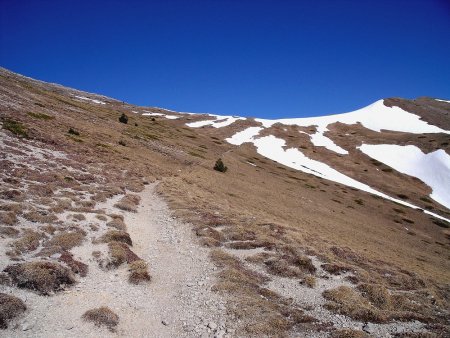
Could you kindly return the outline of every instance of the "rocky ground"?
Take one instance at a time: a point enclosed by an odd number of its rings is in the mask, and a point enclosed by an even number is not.
[[[9,329],[0,332],[2,336],[28,337],[59,336],[73,337],[121,336],[143,337],[151,335],[156,337],[211,336],[223,337],[230,336],[233,331],[233,324],[227,317],[225,311],[225,300],[210,290],[215,281],[214,273],[216,269],[208,259],[207,249],[197,246],[188,225],[172,217],[170,211],[162,198],[155,193],[155,184],[151,184],[139,194],[142,199],[136,213],[123,212],[133,243],[133,251],[148,263],[151,281],[142,285],[130,285],[126,280],[127,268],[123,265],[112,273],[99,268],[91,254],[99,246],[88,242],[81,246],[73,249],[74,259],[90,262],[90,270],[85,278],[80,278],[75,287],[57,294],[43,297],[31,291],[14,289],[14,294],[24,301],[30,310],[9,325]],[[107,306],[119,316],[119,324],[114,334],[104,328],[93,329],[93,325],[84,321],[80,318],[86,310],[101,306]],[[107,213],[115,211],[113,206],[119,197],[115,197],[99,205],[97,209],[104,209]],[[1,292],[12,293],[12,288],[1,286]]]

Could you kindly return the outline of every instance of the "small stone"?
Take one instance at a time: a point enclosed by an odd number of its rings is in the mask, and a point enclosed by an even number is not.
[[[23,324],[22,327],[22,331],[27,331],[33,328],[34,324],[35,323],[31,323],[27,322]]]
[[[169,325],[167,321],[163,320],[161,322],[163,325],[168,326]]]
[[[375,329],[375,328],[374,324],[370,323],[365,323],[367,324],[364,324],[363,328],[362,328],[364,332],[370,333],[368,334],[374,333]]]
[[[213,322],[209,322],[207,326],[209,328],[212,330],[218,329],[217,328],[217,324]]]

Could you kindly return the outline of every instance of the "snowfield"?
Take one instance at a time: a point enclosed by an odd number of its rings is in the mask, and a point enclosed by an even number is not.
[[[405,111],[398,107],[386,107],[382,99],[364,108],[349,113],[317,117],[270,120],[266,119],[254,119],[262,125],[260,126],[249,127],[226,139],[229,144],[240,145],[248,142],[254,144],[259,154],[265,157],[291,168],[358,189],[415,209],[422,209],[412,204],[389,196],[367,185],[341,173],[328,165],[319,161],[308,158],[297,148],[286,148],[285,140],[272,136],[257,137],[261,131],[278,123],[284,125],[295,125],[305,127],[316,126],[316,132],[310,136],[312,143],[316,146],[322,146],[336,153],[346,155],[348,151],[337,145],[330,139],[324,135],[329,125],[337,122],[349,125],[360,124],[366,128],[378,132],[385,130],[417,134],[432,133],[441,133],[450,134],[450,132],[421,120],[419,116]],[[427,154],[422,153],[419,149],[413,146],[404,147],[391,145],[363,145],[359,149],[371,157],[385,163],[400,172],[417,177],[430,186],[433,191],[430,197],[450,209],[450,157],[442,150]],[[187,126],[195,128],[209,125],[218,128],[229,125],[242,118],[230,116],[209,115],[217,118],[213,120],[199,121],[187,124]],[[424,212],[440,219],[449,220],[424,209]]]
[[[439,203],[450,209],[450,156],[442,149],[426,154],[421,151],[418,147],[412,145],[404,146],[383,144],[385,145],[372,145],[364,144],[358,148],[368,156],[382,162],[400,172],[420,179],[432,189],[430,197]]]
[[[359,123],[368,129],[378,132],[385,130],[409,133],[415,133],[419,134],[428,133],[443,133],[450,134],[450,132],[429,124],[421,119],[418,115],[409,113],[398,107],[388,107],[384,105],[384,100],[380,100],[368,106],[352,112],[347,113],[316,117],[284,119],[273,120],[265,119],[255,119],[255,121],[261,123],[263,128],[268,128],[278,123],[285,125],[294,125],[303,127],[316,126],[317,130],[315,134],[310,135],[311,141],[315,146],[321,146],[339,154],[348,154],[348,151],[337,145],[329,138],[324,135],[329,125],[337,122],[350,125]],[[188,123],[187,126],[197,128],[210,125],[216,128],[228,126],[238,120],[245,120],[245,118],[232,116],[209,115],[216,118],[213,120],[207,120]]]
[[[254,143],[258,153],[263,156],[291,168],[351,187],[379,196],[386,199],[414,209],[421,209],[413,204],[394,198],[374,189],[371,187],[339,172],[328,165],[319,161],[311,159],[306,156],[300,151],[294,148],[285,149],[286,142],[282,139],[276,137],[272,135],[258,138],[250,137],[251,133],[255,134],[256,130],[248,128],[237,137],[232,140],[234,144],[239,145],[239,138],[243,143],[248,142]],[[433,216],[450,222],[450,220],[431,212],[424,210],[424,212]]]

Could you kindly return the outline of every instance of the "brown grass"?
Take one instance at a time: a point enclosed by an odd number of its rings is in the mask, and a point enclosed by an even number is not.
[[[86,236],[86,232],[80,229],[76,231],[64,232],[57,233],[43,245],[47,247],[52,246],[56,246],[60,247],[65,250],[69,250],[76,246],[80,246],[84,240],[85,236]]]
[[[61,291],[65,285],[70,285],[75,283],[75,279],[71,271],[59,264],[46,261],[36,261],[34,262],[29,262],[16,264],[7,266],[4,270],[11,277],[12,283],[18,287],[34,290],[41,294],[46,295],[53,291]]]
[[[36,250],[39,246],[42,239],[46,238],[46,235],[44,233],[29,229],[24,229],[22,236],[11,244],[14,250],[12,251],[16,254],[20,254],[30,252]]]
[[[112,220],[109,222],[105,224],[109,227],[110,227],[114,228],[118,230],[125,231],[127,230],[127,227],[125,223],[120,218],[116,218]]]
[[[338,264],[331,264],[325,263],[327,264],[322,264],[321,267],[323,269],[329,273],[333,275],[339,275],[346,272],[350,271],[351,269],[350,267]]]
[[[6,329],[8,326],[8,322],[12,319],[23,313],[26,309],[26,305],[22,300],[14,296],[3,293],[0,293],[0,329]]]
[[[100,220],[102,221],[106,221],[109,219],[104,215],[97,214],[95,217]]]
[[[106,268],[115,268],[126,262],[130,264],[131,263],[140,259],[126,244],[119,242],[108,242],[109,254],[109,260],[106,264]]]
[[[80,214],[81,213],[77,214],[73,214],[72,217],[74,220],[78,221],[82,221],[86,219],[86,218],[84,214]]]
[[[104,243],[115,242],[120,242],[132,246],[132,241],[130,236],[127,232],[119,230],[108,230],[100,239],[100,241]]]
[[[20,231],[14,228],[7,226],[0,226],[0,234],[9,237],[15,238],[19,235]]]
[[[369,338],[369,337],[365,332],[357,330],[351,329],[341,329],[332,332],[330,337],[333,338]]]
[[[388,318],[354,290],[344,285],[334,289],[323,291],[323,297],[329,301],[326,305],[327,308],[331,310],[350,317],[357,320],[379,323],[386,322]]]
[[[7,212],[1,212],[0,215],[0,224],[11,226],[17,223],[17,217],[15,213],[11,211]]]
[[[310,288],[314,288],[315,287],[317,283],[317,279],[313,276],[306,276],[304,279],[305,284]]]
[[[83,319],[87,321],[92,322],[97,326],[106,326],[111,332],[115,332],[117,326],[119,322],[119,316],[112,311],[112,310],[107,307],[103,307],[92,309],[85,312],[82,316]]]
[[[151,278],[148,271],[148,264],[143,260],[136,260],[129,265],[129,282],[133,284],[139,284],[143,282],[147,282],[151,280]]]
[[[88,265],[74,259],[72,254],[66,251],[61,254],[59,261],[64,263],[71,269],[73,273],[80,275],[82,277],[86,277],[88,272]]]
[[[136,212],[137,210],[137,206],[139,205],[140,201],[140,197],[137,195],[131,194],[127,194],[118,201],[114,206],[120,209],[125,211]]]

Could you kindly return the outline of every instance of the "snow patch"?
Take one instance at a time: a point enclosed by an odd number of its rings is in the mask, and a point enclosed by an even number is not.
[[[374,145],[363,144],[359,148],[362,152],[378,161],[382,162],[400,172],[420,179],[432,189],[430,197],[439,203],[450,209],[450,156],[442,149],[426,154],[421,151],[418,147],[411,145],[404,146],[384,144]]]
[[[263,127],[250,127],[246,129],[235,134],[231,137],[226,139],[227,142],[234,145],[240,145],[247,142],[252,142],[255,136],[257,136],[262,129],[263,131]]]
[[[224,116],[208,114],[209,116],[214,117],[216,118],[212,120],[197,121],[197,122],[188,123],[187,126],[194,128],[197,128],[205,126],[210,125],[215,128],[219,128],[227,126],[239,120],[246,120],[246,118],[234,116]]]
[[[83,96],[74,96],[74,97],[79,99],[93,102],[99,104],[103,104],[103,105],[107,103],[104,102],[99,100],[93,99],[88,98]]]
[[[436,101],[447,102],[445,103],[450,103],[450,101],[446,100],[439,99],[435,99]]]

